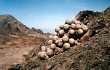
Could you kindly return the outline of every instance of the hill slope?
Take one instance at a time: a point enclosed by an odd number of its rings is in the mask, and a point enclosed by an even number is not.
[[[18,63],[21,63],[24,57],[22,56],[26,54],[35,47],[38,47],[36,46],[41,45],[47,43],[48,37],[49,36],[42,33],[35,31],[29,28],[20,22],[15,18],[11,15],[7,15],[7,14],[5,15],[0,15],[0,70],[4,68],[6,69],[4,70],[8,70],[5,68],[8,68],[8,66]]]
[[[37,44],[35,45],[41,44],[40,41],[41,39],[42,41],[48,39],[46,38],[47,36],[42,33],[43,34],[36,32],[38,31],[35,31],[29,28],[20,22],[12,16],[10,15],[0,15],[0,36],[1,40],[0,38],[0,44],[3,45],[7,45],[22,44],[31,44],[29,45],[33,44]],[[15,42],[16,40],[16,44]],[[34,40],[36,41],[33,41]]]
[[[88,25],[90,30],[93,30],[93,34],[91,36],[88,40],[84,41],[79,45],[77,45],[64,52],[54,56],[46,60],[39,60],[41,59],[37,58],[37,54],[40,50],[40,46],[38,50],[38,48],[34,48],[27,56],[24,62],[24,63],[16,65],[10,68],[9,70],[14,70],[12,69],[21,70],[33,70],[31,69],[40,70],[109,70],[110,68],[110,15],[110,7],[104,11],[100,12],[96,12],[87,10],[88,11],[83,11],[79,12],[79,14],[74,17],[78,20],[79,20],[85,24],[87,24]],[[35,55],[32,55],[33,54]]]

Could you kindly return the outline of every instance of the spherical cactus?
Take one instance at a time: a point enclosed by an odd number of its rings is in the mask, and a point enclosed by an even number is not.
[[[58,28],[58,25],[55,29],[56,32],[59,32],[60,28],[60,25]]]
[[[81,22],[80,21],[76,21],[76,24],[80,24]]]
[[[76,24],[80,24],[81,22],[75,19],[74,20],[75,25]]]
[[[69,38],[67,35],[64,35],[62,38],[62,39],[64,42],[68,42]]]
[[[70,45],[74,45],[75,44],[75,40],[72,38],[70,38],[69,41]]]
[[[77,32],[79,35],[83,34],[83,30],[82,29],[78,29]]]
[[[49,38],[52,39],[53,37],[53,35],[49,35]]]
[[[58,36],[53,36],[53,40],[52,38],[53,41],[58,40]]]
[[[71,24],[70,28],[71,27],[73,29],[75,29],[75,24]]]
[[[51,44],[50,47],[50,49],[55,50],[56,46],[55,44]]]
[[[80,22],[81,21],[76,20],[76,19],[71,21],[67,19],[68,20],[66,20],[64,25],[60,25],[55,28],[55,33],[54,31],[53,35],[48,36],[50,37],[50,40],[48,42],[49,46],[42,46],[41,49],[43,51],[38,53],[38,57],[40,57],[42,59],[46,59],[54,55],[54,54],[58,54],[64,51],[69,49],[71,47],[75,45],[80,45],[79,41],[81,41],[80,37],[81,38],[83,37],[81,37],[88,29],[88,27]]]
[[[67,33],[65,33],[64,36],[68,36],[69,37],[70,36],[69,32]]]
[[[63,25],[60,25],[60,29],[63,29]]]
[[[86,25],[82,24],[81,27],[84,31],[88,31],[88,27]]]
[[[58,44],[59,40],[57,40],[59,39],[55,40],[55,44]]]
[[[64,50],[68,50],[70,48],[70,44],[68,43],[64,43],[63,48]]]
[[[69,34],[75,34],[75,30],[71,29],[69,30]]]
[[[47,53],[45,52],[39,52],[38,55],[39,58],[42,59],[47,59],[48,57]]]
[[[75,24],[75,20],[74,18],[71,22],[74,24]]]
[[[48,48],[47,49],[46,51],[48,56],[53,56],[54,55],[54,51],[52,49]]]
[[[52,44],[53,42],[53,40],[49,40],[48,43],[48,44]]]
[[[59,34],[56,32],[54,32],[53,35],[56,36]]]
[[[67,19],[65,22],[65,24],[71,24],[71,20]]]
[[[64,33],[65,33],[63,29],[62,29],[60,30],[59,31],[59,35],[64,35]]]
[[[60,47],[64,46],[63,45],[63,41],[59,41],[57,45]]]
[[[64,29],[64,30],[68,30],[70,26],[71,25],[65,24],[63,25]]]
[[[41,46],[41,51],[45,52],[47,48],[47,46]]]
[[[55,52],[55,54],[58,54],[63,52],[64,51],[63,48],[56,47]]]
[[[80,29],[81,27],[81,25],[80,24],[76,24],[75,27],[76,29]]]

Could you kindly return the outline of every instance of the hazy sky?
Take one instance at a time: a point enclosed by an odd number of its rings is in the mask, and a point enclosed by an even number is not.
[[[55,28],[58,24],[64,24],[64,21],[69,18],[70,19],[74,19],[74,16],[81,10],[91,10],[100,11],[104,10],[108,7],[110,6],[110,0],[0,0],[0,14],[10,14],[12,15],[16,18],[21,22],[30,28],[32,27],[39,28],[46,32],[53,32]]]

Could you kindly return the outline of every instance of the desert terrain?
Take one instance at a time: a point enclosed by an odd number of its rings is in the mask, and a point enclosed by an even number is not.
[[[57,54],[51,55],[53,56],[46,58],[48,59],[40,59],[38,55],[38,54],[41,50],[41,46],[49,46],[48,42],[49,40],[49,36],[51,35],[42,32],[42,30],[33,28],[31,29],[26,26],[22,23],[20,22],[11,15],[0,15],[0,70],[109,70],[110,68],[110,7],[109,7],[103,11],[97,12],[92,11],[88,10],[84,11],[80,11],[75,17],[75,19],[79,21],[85,25],[88,26],[88,31],[89,35],[87,37],[87,35],[81,36],[81,39],[78,37],[78,42],[81,44],[76,44],[72,47],[69,47],[69,49]],[[83,37],[85,38],[82,39],[82,37]]]
[[[46,59],[43,59],[43,60],[39,58],[38,54],[41,50],[41,45],[37,47],[34,47],[25,57],[25,61],[24,59],[23,63],[14,65],[8,69],[11,70],[43,70],[109,70],[110,68],[110,12],[110,7],[109,7],[105,10],[100,12],[96,12],[88,10],[84,11],[80,11],[76,16],[75,19],[78,20],[84,24],[88,26],[89,30],[89,35],[87,36],[88,35],[83,36],[86,38],[82,40],[81,40],[80,44],[75,45],[67,50],[63,52],[56,54]]]
[[[11,15],[6,14],[4,15],[0,15],[0,70],[3,69],[3,70],[7,68],[11,65],[21,63],[24,58],[23,54],[24,55],[27,55],[29,52],[30,51],[35,47],[39,46],[37,45],[45,44],[48,38],[48,35],[43,33],[39,28],[38,30],[34,28],[31,29],[24,25],[16,19]]]

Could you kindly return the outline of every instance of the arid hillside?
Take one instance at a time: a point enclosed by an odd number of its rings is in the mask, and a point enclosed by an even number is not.
[[[31,29],[24,25],[12,16],[10,15],[0,15],[0,44],[3,45],[13,45],[17,44],[28,45],[39,45],[43,43],[44,43],[44,41],[49,37],[44,34],[43,33],[40,29],[38,30],[34,28],[33,30],[33,28]]]
[[[20,22],[11,15],[0,15],[0,70],[4,69],[5,67],[5,70],[7,70],[6,68],[11,65],[21,63],[24,58],[23,55],[25,55],[35,47],[36,47],[37,49],[38,45],[46,44],[48,39],[48,35],[43,33],[42,30],[33,28],[31,29],[26,26],[22,23]]]
[[[110,8],[109,6],[106,10],[99,12],[89,11],[91,10],[84,11],[80,11],[76,16],[75,18],[80,21],[84,24],[88,26],[89,30],[88,30],[89,35],[87,36],[88,35],[83,36],[86,38],[84,40],[79,43],[81,44],[75,45],[72,47],[70,47],[70,49],[63,52],[55,55],[47,59],[45,59],[43,60],[38,57],[38,52],[42,51],[41,50],[41,46],[38,47],[40,48],[35,47],[34,49],[30,51],[28,55],[25,55],[25,59],[23,63],[15,65],[14,65],[8,69],[11,70],[109,70],[110,68]]]

